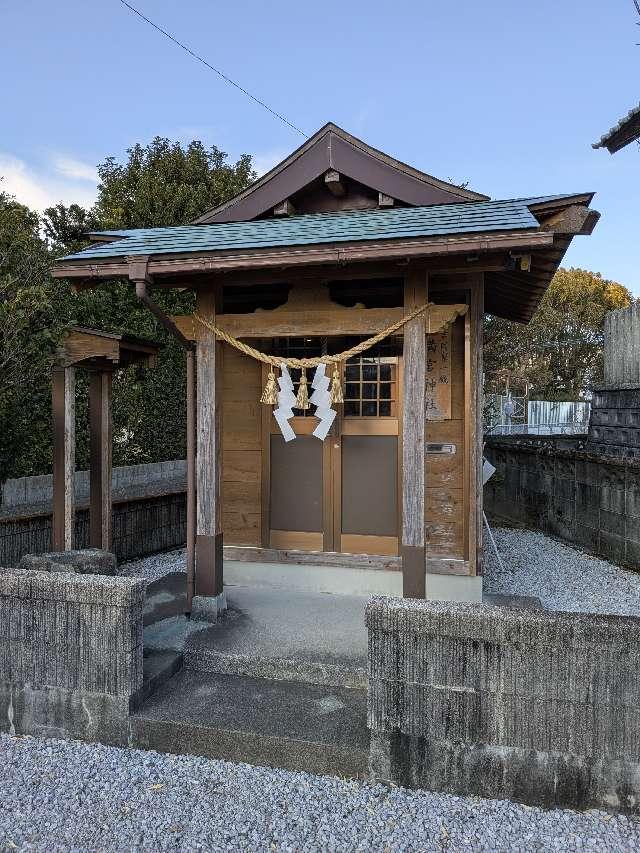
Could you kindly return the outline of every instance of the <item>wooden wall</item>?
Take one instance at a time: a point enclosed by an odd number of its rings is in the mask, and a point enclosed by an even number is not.
[[[426,517],[426,542],[428,557],[446,557],[460,559],[464,558],[464,530],[463,501],[464,491],[463,485],[465,448],[464,443],[465,432],[464,427],[465,410],[464,399],[464,318],[459,318],[452,327],[451,370],[451,419],[438,422],[428,421],[426,427],[426,441],[456,444],[456,455],[427,456],[425,513]]]
[[[261,501],[262,407],[259,401],[261,394],[261,364],[226,345],[223,358],[223,473],[222,490],[224,542],[230,545],[261,545]]]

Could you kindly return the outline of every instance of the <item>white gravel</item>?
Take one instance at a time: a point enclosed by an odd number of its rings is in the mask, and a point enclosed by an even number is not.
[[[493,532],[505,569],[501,570],[491,549],[485,546],[485,592],[538,596],[546,609],[559,611],[586,612],[640,616],[640,575],[556,541],[541,533],[529,530],[498,528]]]
[[[605,851],[640,850],[640,819],[593,810],[583,813],[566,810],[547,811],[506,802],[414,791],[198,758],[61,741],[0,736],[0,850],[47,851],[269,851],[485,851],[580,850]]]
[[[539,597],[545,609],[578,612],[613,613],[627,615],[640,615],[640,575],[561,543],[541,533],[524,529],[494,528],[494,534],[505,568],[504,572],[500,569],[489,543],[485,541],[485,592],[511,594]],[[123,573],[130,575],[141,575],[152,581],[172,572],[185,570],[186,551],[180,550],[153,556],[123,565]]]

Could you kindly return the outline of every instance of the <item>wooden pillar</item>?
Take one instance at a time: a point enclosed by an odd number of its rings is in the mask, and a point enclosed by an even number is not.
[[[112,542],[112,417],[111,410],[112,388],[112,373],[108,371],[98,371],[91,373],[89,383],[90,474],[89,543],[91,547],[111,550]]]
[[[465,380],[468,384],[468,391],[465,387],[465,398],[470,402],[466,421],[468,425],[467,440],[469,467],[468,491],[469,497],[468,538],[468,557],[471,575],[482,574],[483,502],[482,466],[483,460],[483,426],[482,422],[483,398],[483,362],[482,358],[484,301],[484,273],[478,273],[473,276],[470,297],[470,307],[465,318]]]
[[[221,511],[221,411],[222,395],[221,344],[216,342],[215,335],[203,326],[198,330],[197,355],[197,507],[195,593],[199,596],[217,596],[223,592],[223,541]],[[205,319],[215,322],[216,310],[216,293],[213,289],[208,291],[198,291],[197,310]]]
[[[196,536],[196,446],[197,436],[196,425],[197,421],[196,402],[196,355],[193,349],[187,351],[186,392],[186,411],[187,478],[187,612],[191,611],[195,580]]]
[[[53,503],[52,546],[54,551],[73,550],[75,514],[74,510],[75,486],[74,480],[75,472],[75,371],[73,367],[55,367],[52,374],[53,457]]]
[[[424,316],[420,316],[404,326],[402,440],[402,533],[401,548],[403,579],[403,597],[425,598],[426,551],[425,546],[425,472],[426,468],[425,443],[426,381],[426,337]],[[411,270],[406,274],[404,306],[407,313],[426,302],[428,294],[427,275],[424,271]]]

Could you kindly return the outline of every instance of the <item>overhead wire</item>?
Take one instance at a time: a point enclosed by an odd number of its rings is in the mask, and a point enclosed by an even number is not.
[[[219,69],[214,66],[166,30],[143,14],[142,12],[125,0],[119,0],[120,3],[141,19],[159,32],[194,58],[216,74],[222,79],[237,89],[291,129],[306,138],[308,134],[291,122],[284,116],[272,108],[266,103],[254,95]]]

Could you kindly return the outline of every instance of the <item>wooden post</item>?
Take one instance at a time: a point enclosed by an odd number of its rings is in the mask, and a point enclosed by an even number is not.
[[[426,467],[425,444],[426,376],[426,338],[424,317],[420,316],[404,326],[404,341],[402,435],[402,533],[401,548],[403,579],[403,597],[425,598],[426,549],[425,544],[425,471]],[[404,311],[408,312],[427,301],[427,272],[411,270],[405,277]]]
[[[483,366],[482,351],[483,343],[484,287],[484,273],[478,273],[473,276],[470,298],[470,308],[465,319],[465,343],[468,339],[468,352],[465,344],[465,359],[469,359],[469,371],[465,371],[465,376],[469,376],[469,410],[467,419],[469,424],[469,517],[468,521],[469,537],[468,559],[470,566],[470,574],[482,574],[483,502],[483,482],[482,477],[483,455],[483,426],[482,419],[483,401],[483,390],[482,386]]]
[[[191,612],[192,601],[194,593],[195,580],[196,534],[196,445],[197,437],[196,424],[197,420],[196,405],[196,355],[194,350],[187,350],[186,395],[187,467],[187,612]]]
[[[53,455],[53,503],[52,546],[54,551],[63,551],[72,550],[74,545],[75,451],[75,371],[73,367],[55,367],[52,374]]]
[[[89,516],[90,520],[89,543],[91,547],[110,550],[112,543],[112,417],[111,413],[112,375],[110,371],[96,371],[91,374],[89,385],[90,472],[90,503]]]
[[[198,333],[197,356],[197,493],[196,570],[195,594],[199,596],[217,596],[223,592],[223,542],[221,508],[221,409],[222,396],[221,344],[217,342],[213,333],[201,326]],[[198,291],[197,310],[205,319],[215,322],[216,310],[216,291]]]

